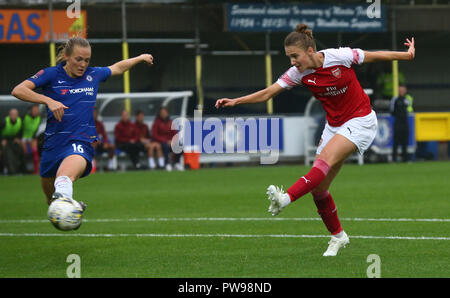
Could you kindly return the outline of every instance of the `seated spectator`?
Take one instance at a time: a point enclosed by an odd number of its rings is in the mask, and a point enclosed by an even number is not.
[[[157,142],[161,144],[162,149],[165,159],[166,166],[166,170],[170,171],[172,170],[172,166],[175,162],[175,167],[179,170],[183,170],[184,168],[180,161],[181,154],[174,154],[172,150],[171,145],[172,138],[176,135],[177,131],[171,129],[172,120],[170,120],[169,113],[166,107],[161,107],[156,117],[152,126],[152,139]]]
[[[34,167],[34,174],[38,174],[39,170],[39,160],[38,145],[37,132],[42,120],[40,113],[38,104],[33,104],[30,109],[28,113],[24,116],[23,123],[22,144],[25,155],[30,155],[31,153]]]
[[[121,116],[121,120],[115,125],[114,132],[116,148],[127,153],[131,160],[135,169],[140,169],[139,157],[140,147],[138,143],[139,138],[137,130],[135,124],[130,121],[129,114],[127,110],[123,110]]]
[[[107,133],[105,129],[104,125],[102,121],[98,120],[98,112],[96,108],[95,108],[93,113],[95,122],[98,139],[98,141],[91,143],[95,150],[96,155],[100,155],[104,152],[108,152],[108,162],[107,169],[114,172],[117,168],[117,158],[115,154],[115,145],[109,142]]]
[[[26,173],[25,164],[25,158],[22,144],[21,140],[22,134],[22,119],[19,117],[18,110],[13,107],[9,112],[9,114],[4,120],[0,122],[0,128],[1,142],[3,162],[5,167],[8,174]]]
[[[138,132],[139,137],[139,141],[144,147],[147,153],[149,166],[150,169],[156,169],[156,164],[154,158],[155,151],[158,158],[158,163],[159,167],[164,167],[164,159],[161,146],[158,142],[153,141],[150,136],[149,128],[144,121],[145,117],[143,111],[138,111],[136,114],[135,125]]]

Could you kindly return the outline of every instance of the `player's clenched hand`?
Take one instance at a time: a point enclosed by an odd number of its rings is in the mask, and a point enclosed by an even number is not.
[[[415,56],[415,49],[414,42],[414,38],[413,36],[411,40],[410,40],[407,38],[405,43],[403,44],[409,47],[408,52],[410,55],[410,60],[413,60]]]
[[[47,105],[49,109],[53,114],[56,120],[60,122],[61,122],[62,118],[64,114],[64,110],[67,109],[68,109],[68,107],[58,101],[52,100]]]
[[[154,60],[152,55],[150,54],[142,54],[141,57],[143,61],[144,62],[150,66],[153,65],[154,62],[152,61]]]
[[[215,106],[217,109],[221,107],[232,107],[236,104],[235,100],[227,98],[223,98],[218,100],[217,99]]]

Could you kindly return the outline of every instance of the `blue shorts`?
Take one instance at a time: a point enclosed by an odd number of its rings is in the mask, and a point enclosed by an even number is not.
[[[95,153],[93,147],[89,142],[79,141],[74,140],[61,146],[48,149],[44,149],[42,153],[40,165],[40,176],[44,178],[48,178],[55,177],[58,169],[63,160],[67,157],[71,155],[79,155],[84,157],[87,161],[87,165],[85,171],[81,177],[89,175],[92,169],[92,159]]]

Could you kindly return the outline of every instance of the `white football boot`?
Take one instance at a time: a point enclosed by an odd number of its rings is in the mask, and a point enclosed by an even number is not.
[[[349,239],[348,235],[343,231],[342,232],[342,236],[340,237],[331,236],[331,240],[327,243],[329,244],[328,248],[324,254],[322,255],[325,256],[336,256],[338,252],[341,247],[345,247],[350,242]]]
[[[268,212],[272,213],[272,216],[276,216],[280,213],[282,209],[290,203],[290,199],[288,194],[283,192],[282,188],[272,185],[270,185],[267,189],[267,193],[269,201],[270,201],[270,205],[268,209]]]

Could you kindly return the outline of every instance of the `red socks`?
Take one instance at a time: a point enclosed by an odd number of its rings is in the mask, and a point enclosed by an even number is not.
[[[32,156],[34,167],[34,174],[38,174],[39,172],[39,159],[38,150],[36,149],[32,149]]]
[[[316,159],[312,168],[306,175],[302,177],[287,190],[292,202],[310,192],[320,184],[329,172],[330,166],[324,161],[320,159]],[[313,192],[312,194],[319,213],[325,225],[332,235],[335,235],[343,231],[339,219],[338,219],[336,207],[333,199],[328,191],[322,192]]]
[[[296,200],[302,196],[308,193],[318,186],[327,175],[330,167],[326,162],[318,158],[314,163],[312,168],[306,175],[302,177],[290,187],[287,191],[290,197],[292,202]]]
[[[318,210],[318,212],[322,219],[329,232],[333,235],[340,233],[343,230],[337,215],[337,210],[333,199],[328,191],[322,192],[313,192],[312,194],[316,205]]]

